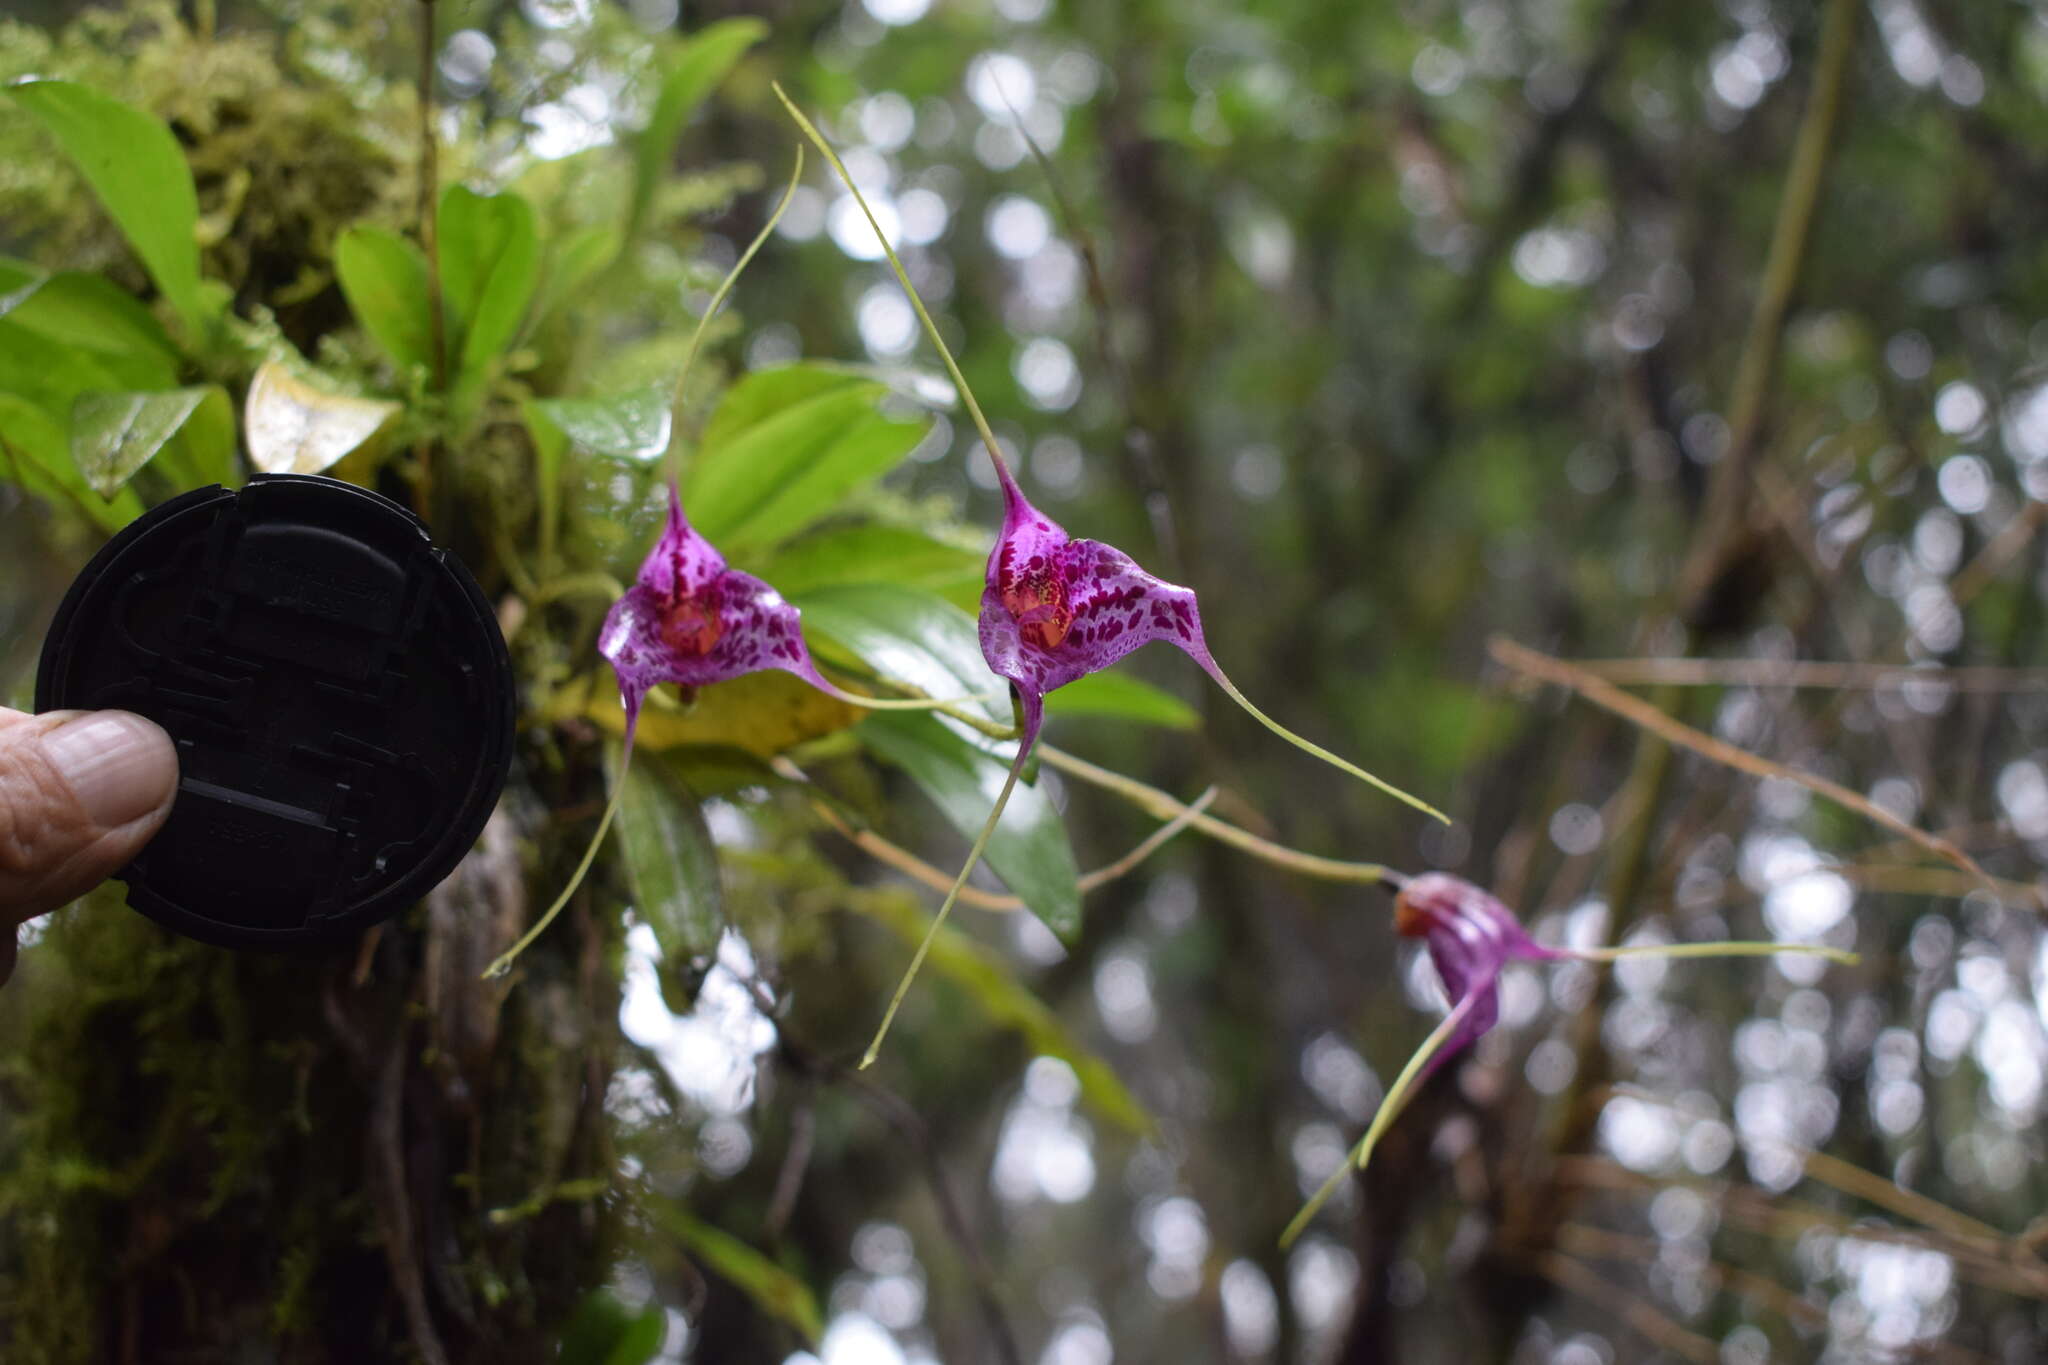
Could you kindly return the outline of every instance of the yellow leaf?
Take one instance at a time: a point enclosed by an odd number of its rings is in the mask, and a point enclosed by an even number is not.
[[[260,367],[252,381],[244,408],[245,439],[253,466],[265,473],[318,474],[369,441],[400,409],[396,403],[326,393],[296,378],[274,360]]]
[[[804,742],[852,726],[866,713],[833,698],[788,673],[770,669],[700,689],[693,704],[679,708],[666,688],[653,692],[641,713],[637,743],[655,750],[695,745],[733,746],[767,758]],[[623,734],[624,712],[608,670],[571,680],[558,691],[544,714],[553,722],[575,716],[594,722],[609,733]]]

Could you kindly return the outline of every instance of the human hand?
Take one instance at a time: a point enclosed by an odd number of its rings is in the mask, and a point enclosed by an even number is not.
[[[0,708],[0,984],[12,974],[16,955],[16,930],[21,922],[62,906],[91,889],[136,856],[165,821],[178,786],[176,749],[163,729],[140,716],[120,711],[65,711],[36,716]]]

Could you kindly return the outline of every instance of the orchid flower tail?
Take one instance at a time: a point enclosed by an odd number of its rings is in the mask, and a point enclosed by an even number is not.
[[[544,933],[582,884],[594,862],[622,802],[632,755],[639,708],[637,698],[629,710],[617,779],[613,785],[613,791],[591,840],[564,889],[522,937],[488,966],[482,974],[483,980],[502,977],[521,954]]]
[[[1718,941],[1710,942],[1667,944],[1639,944],[1615,947],[1562,950],[1565,955],[1589,962],[1606,963],[1633,958],[1717,958],[1774,956],[1781,953],[1805,954],[1824,957],[1839,964],[1853,966],[1860,962],[1859,955],[1848,950],[1817,944],[1765,942]]]
[[[775,229],[791,202],[800,184],[805,161],[803,149],[798,145],[789,182],[779,202],[763,226],[724,277],[701,314],[688,342],[675,382],[668,467],[671,485],[678,481],[681,444],[676,435],[682,428],[682,410],[685,394],[684,385],[698,355],[709,326],[744,271]]]
[[[1282,1232],[1279,1245],[1283,1250],[1291,1246],[1352,1171],[1364,1171],[1381,1138],[1409,1102],[1421,1080],[1433,1070],[1433,1061],[1460,1029],[1483,992],[1471,990],[1449,1011],[1411,1057],[1387,1092],[1362,1139]]]
[[[1033,705],[1027,711],[1017,753],[988,818],[971,847],[968,855],[890,1000],[882,1020],[859,1065],[863,1071],[873,1064],[901,1005],[920,970],[936,937],[991,840],[1035,743],[1042,716],[1042,708]]]
[[[798,127],[833,167],[871,226],[896,277],[940,357],[990,455],[998,475],[1006,484],[1006,498],[1015,485],[1000,445],[955,358],[925,306],[895,250],[862,193],[836,152],[778,83],[771,83],[775,94]]]
[[[1198,660],[1226,694],[1254,719],[1281,739],[1447,825],[1451,823],[1450,818],[1434,807],[1288,729],[1264,713],[1239,691],[1214,661],[1197,656]]]

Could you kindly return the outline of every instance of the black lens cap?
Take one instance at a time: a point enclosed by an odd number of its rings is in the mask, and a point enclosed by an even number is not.
[[[226,947],[292,948],[344,938],[413,904],[452,870],[478,837],[507,779],[516,706],[509,656],[493,612],[469,571],[406,509],[366,489],[326,477],[269,474],[235,492],[215,485],[158,505],[110,539],[67,591],[44,646],[37,679],[37,710],[120,708],[157,721],[176,742],[182,780],[166,826],[118,877],[127,883],[129,904],[169,928]]]

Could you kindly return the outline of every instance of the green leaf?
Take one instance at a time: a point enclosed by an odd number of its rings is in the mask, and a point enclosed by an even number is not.
[[[706,424],[702,442],[707,448],[725,445],[750,428],[807,399],[863,382],[863,377],[843,367],[815,364],[781,366],[744,374],[727,389]],[[870,380],[879,389],[879,381]]]
[[[686,968],[715,955],[725,921],[722,884],[716,850],[697,799],[675,770],[654,753],[643,753],[625,769],[623,796],[617,813],[618,846],[638,917],[652,929],[659,944],[664,967]],[[609,763],[613,783],[618,781],[617,761]]]
[[[658,1303],[634,1314],[606,1289],[592,1290],[581,1302],[565,1327],[555,1359],[562,1365],[645,1365],[659,1354],[666,1335],[666,1315]]]
[[[578,296],[582,290],[619,251],[621,235],[615,227],[592,225],[573,231],[552,245],[548,255],[543,281],[538,291],[533,311],[536,322],[549,317],[566,302]]]
[[[0,391],[15,393],[51,413],[68,416],[75,399],[83,393],[96,390],[119,390],[131,387],[105,355],[52,341],[15,323],[11,317],[0,317]]]
[[[1087,675],[1045,696],[1049,715],[1091,715],[1191,731],[1199,726],[1199,714],[1182,699],[1126,673],[1107,670]]]
[[[767,34],[767,26],[758,19],[737,17],[708,25],[693,37],[664,76],[648,124],[636,140],[634,184],[624,241],[630,242],[643,230],[657,185],[666,174],[677,138],[692,114],[739,61],[746,51]]]
[[[926,965],[965,990],[993,1023],[1017,1030],[1036,1053],[1058,1057],[1073,1067],[1084,1099],[1100,1117],[1142,1137],[1156,1131],[1153,1118],[1103,1059],[1081,1046],[1052,1010],[1015,978],[1009,965],[953,925],[946,925],[933,940]],[[932,920],[911,896],[879,895],[862,899],[861,910],[882,921],[912,947],[921,942]]]
[[[876,712],[855,731],[873,752],[906,772],[965,838],[971,840],[980,832],[1004,782],[1009,757],[993,755],[967,741],[928,714],[908,712]],[[1063,940],[1071,941],[1080,928],[1079,873],[1063,821],[1049,799],[1034,786],[1020,781],[986,850],[985,860],[1009,888]]]
[[[8,87],[6,92],[52,134],[88,181],[186,328],[196,335],[212,309],[201,288],[196,231],[198,208],[192,175],[178,142],[163,122],[89,88],[58,80],[30,80]]]
[[[538,419],[546,422],[580,449],[606,458],[643,463],[659,458],[667,449],[672,425],[667,386],[657,385],[604,397],[531,400],[525,405],[530,427]]]
[[[685,480],[685,501],[695,525],[728,552],[772,544],[796,532],[839,505],[847,494],[897,465],[922,438],[927,424],[884,417],[876,406],[887,389],[880,384],[841,373],[791,367],[741,379],[710,423]],[[778,406],[766,406],[757,388],[794,396]],[[726,414],[734,404],[744,416]]]
[[[28,400],[9,394],[0,394],[0,472],[34,495],[74,507],[108,532],[116,531],[142,513],[141,502],[132,489],[122,488],[111,500],[95,494],[72,459],[64,424]]]
[[[93,355],[125,386],[140,388],[167,387],[175,382],[178,358],[174,345],[146,306],[101,275],[67,272],[37,278],[8,292],[6,279],[0,277],[0,318],[44,340]]]
[[[761,1310],[793,1327],[808,1343],[816,1345],[824,1326],[816,1299],[804,1283],[764,1255],[728,1233],[696,1219],[672,1201],[652,1195],[639,1204],[654,1225],[672,1237],[707,1268],[739,1289]]]
[[[802,611],[807,631],[830,638],[881,677],[913,687],[931,697],[947,699],[1002,693],[1007,685],[991,673],[982,654],[975,620],[956,606],[928,592],[885,584],[857,584],[817,589],[789,598]],[[1011,718],[1006,701],[979,703],[991,718],[1004,722]]]
[[[70,444],[72,459],[88,484],[103,497],[110,498],[129,482],[137,472],[191,426],[192,438],[166,472],[181,489],[233,479],[232,417],[224,393],[215,386],[204,386],[158,392],[90,392],[79,395],[71,413]]]
[[[942,592],[967,583],[978,583],[984,574],[986,554],[949,545],[907,528],[873,524],[857,524],[818,531],[781,548],[760,572],[787,597],[833,585],[884,583]]]
[[[432,337],[428,264],[422,251],[408,239],[381,228],[358,225],[341,232],[335,246],[336,272],[344,294],[359,323],[401,368],[420,366],[432,370]]]
[[[244,408],[244,432],[252,465],[263,473],[320,474],[367,442],[402,410],[396,403],[328,393],[297,378],[275,360],[260,366],[251,382]]]
[[[524,199],[511,191],[485,197],[456,184],[444,192],[439,209],[438,240],[444,303],[450,320],[448,347],[458,375],[457,387],[473,390],[484,380],[490,362],[508,348],[520,330],[539,278],[539,247],[533,211]]]

